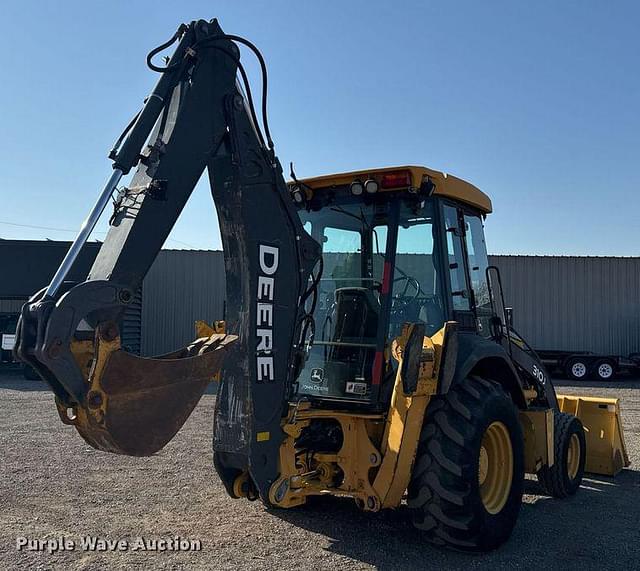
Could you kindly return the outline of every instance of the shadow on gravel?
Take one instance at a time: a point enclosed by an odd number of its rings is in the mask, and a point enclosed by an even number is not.
[[[472,557],[466,554],[456,553],[451,554],[427,543],[418,531],[411,526],[409,510],[404,507],[397,510],[388,510],[375,514],[360,511],[351,500],[328,497],[326,498],[315,498],[307,505],[290,510],[270,510],[273,515],[287,522],[326,537],[330,542],[328,551],[374,566],[379,569],[399,569],[426,568],[425,560],[449,560],[449,563],[471,563]]]
[[[34,380],[27,380],[18,375],[6,376],[8,375],[0,375],[0,390],[5,389],[27,392],[38,391],[50,391],[49,386],[44,381]]]
[[[585,474],[583,480],[579,493],[581,495],[585,493],[606,491],[624,495],[627,492],[631,494],[640,492],[640,472],[630,469],[623,469],[615,478],[601,475],[591,474]],[[525,479],[524,486],[524,494],[541,496],[538,501],[551,500],[555,499],[547,496],[534,476],[530,479]],[[640,512],[640,505],[638,509]]]
[[[0,373],[0,390],[4,389],[21,391],[25,392],[40,391],[49,391],[51,390],[45,382],[40,380],[28,380],[23,377],[20,371],[4,371]],[[212,382],[205,391],[205,394],[217,395],[218,382]]]
[[[296,526],[327,537],[330,551],[382,569],[423,569],[433,566],[459,569],[546,566],[553,568],[588,568],[606,566],[611,562],[610,555],[615,552],[616,568],[624,567],[635,568],[640,549],[637,539],[637,521],[640,515],[640,472],[625,470],[614,479],[597,476],[587,476],[577,496],[562,501],[544,495],[536,480],[525,480],[525,494],[536,496],[523,503],[518,522],[510,541],[495,552],[484,554],[468,554],[450,551],[429,544],[418,530],[411,527],[409,510],[405,507],[376,514],[361,512],[351,501],[334,498],[316,498],[308,505],[292,510],[269,510],[273,515]]]

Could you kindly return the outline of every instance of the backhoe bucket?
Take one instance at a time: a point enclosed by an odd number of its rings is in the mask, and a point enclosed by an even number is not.
[[[585,467],[586,472],[611,476],[615,475],[630,464],[625,444],[620,414],[619,399],[615,398],[606,398],[558,395],[558,401],[561,412],[572,414],[580,419],[585,429],[587,455]]]
[[[214,334],[209,337],[198,339],[188,347],[170,354],[153,358],[141,358],[118,348],[100,347],[89,380],[91,386],[84,403],[69,410],[57,400],[58,411],[64,423],[74,425],[80,434],[90,445],[99,450],[134,456],[149,456],[163,448],[180,429],[195,407],[209,384],[219,372],[227,346],[237,338],[232,335]]]

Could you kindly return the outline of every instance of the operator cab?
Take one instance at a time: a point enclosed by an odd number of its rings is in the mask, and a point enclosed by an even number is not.
[[[307,398],[320,403],[384,407],[390,395],[396,363],[390,356],[390,343],[399,335],[404,323],[422,323],[429,337],[439,331],[447,320],[457,320],[460,329],[488,335],[491,313],[486,280],[487,256],[484,242],[482,218],[492,209],[489,199],[475,187],[459,179],[420,167],[401,167],[341,174],[296,181],[289,186],[305,229],[321,245],[323,266],[313,312],[315,331],[306,362],[298,378],[296,399]]]

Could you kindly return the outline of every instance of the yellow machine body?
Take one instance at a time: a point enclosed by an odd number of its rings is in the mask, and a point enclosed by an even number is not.
[[[371,178],[379,180],[386,175],[407,172],[410,176],[410,188],[419,189],[425,179],[430,179],[435,185],[434,195],[446,197],[470,205],[485,214],[492,213],[492,204],[489,196],[472,184],[456,176],[422,166],[399,166],[392,167],[371,169],[319,176],[301,180],[307,190],[311,192],[317,188],[324,188],[348,184],[355,180],[365,180]],[[386,192],[385,188],[380,191]],[[392,188],[388,191],[396,190]]]
[[[432,337],[424,336],[417,389],[410,394],[405,394],[401,374],[404,348],[410,336],[413,325],[407,325],[402,334],[387,346],[385,359],[390,356],[399,363],[388,411],[378,414],[368,414],[351,411],[314,408],[308,401],[292,405],[281,426],[286,437],[280,449],[280,477],[272,484],[269,501],[280,507],[292,507],[302,504],[312,495],[331,495],[352,497],[362,509],[369,511],[397,507],[401,502],[410,481],[426,410],[442,379],[441,360],[445,348],[447,328],[455,325],[448,323]],[[587,445],[586,472],[613,476],[629,463],[624,443],[618,399],[560,396],[558,400],[561,411],[575,414],[584,424]],[[301,181],[309,199],[317,189],[338,188],[357,180],[376,179],[379,183],[386,174],[409,173],[411,188],[417,189],[428,179],[435,184],[434,194],[471,206],[486,215],[493,211],[490,198],[473,185],[459,178],[421,166],[401,166],[357,171],[307,178]],[[554,410],[530,408],[519,412],[524,439],[525,473],[536,474],[545,466],[551,467],[554,463]],[[341,450],[331,454],[316,454],[310,459],[296,449],[296,440],[314,419],[332,419],[340,425],[344,438]],[[524,389],[524,399],[530,404],[537,396],[534,389]],[[243,473],[234,488],[241,495],[242,484],[246,477]]]
[[[308,402],[291,405],[288,416],[283,420],[282,428],[286,436],[280,450],[281,475],[271,488],[270,501],[280,507],[289,508],[303,504],[310,495],[333,495],[353,498],[363,510],[372,511],[400,506],[411,477],[424,416],[432,396],[436,394],[441,374],[441,362],[448,324],[431,337],[424,337],[417,390],[409,395],[404,393],[401,373],[404,348],[414,325],[407,326],[400,337],[392,341],[391,354],[399,363],[390,406],[387,414],[372,414],[312,408]],[[618,399],[559,396],[560,411],[570,413],[580,418],[584,425],[587,444],[586,472],[613,476],[629,463],[623,436]],[[520,411],[520,420],[524,435],[525,471],[535,475],[542,467],[554,465],[554,413],[552,409]],[[343,445],[337,453],[315,454],[311,460],[296,449],[296,440],[313,419],[332,419],[338,422],[344,436]],[[239,496],[246,495],[240,491],[244,473],[239,479],[235,488]]]
[[[392,396],[391,405],[387,414],[366,414],[310,408],[309,403],[291,406],[290,412],[283,424],[283,430],[287,436],[280,449],[281,476],[272,486],[270,501],[281,507],[292,507],[304,503],[307,496],[329,494],[354,498],[360,507],[367,511],[377,511],[382,508],[391,508],[399,505],[409,483],[425,412],[431,396],[435,393],[447,325],[435,335],[423,339],[417,390],[409,395],[404,393],[401,373],[404,348],[413,326],[406,327],[401,336],[392,343],[391,354],[399,363]],[[308,465],[307,459],[296,451],[295,440],[313,419],[335,419],[341,426],[344,439],[342,448],[335,454],[314,454],[312,465]],[[344,473],[337,486],[331,485],[337,472]]]

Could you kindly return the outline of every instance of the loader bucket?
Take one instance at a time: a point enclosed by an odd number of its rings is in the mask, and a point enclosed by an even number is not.
[[[587,456],[586,457],[585,472],[613,476],[630,464],[625,445],[620,413],[619,399],[615,398],[585,397],[579,396],[558,395],[558,402],[561,412],[572,414],[580,419],[585,430]]]
[[[221,367],[226,347],[236,339],[234,335],[214,334],[207,338],[198,339],[188,347],[164,356],[152,358],[143,358],[119,349],[110,352],[104,360],[104,365],[99,368],[100,356],[90,379],[91,387],[87,395],[86,402],[69,410],[57,401],[59,415],[64,423],[74,425],[80,434],[90,445],[99,450],[115,453],[136,456],[149,456],[163,448],[180,429],[195,407],[209,384],[215,377]]]

